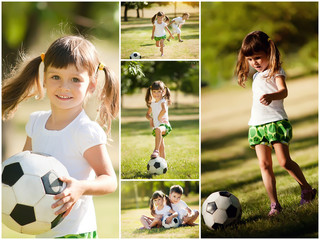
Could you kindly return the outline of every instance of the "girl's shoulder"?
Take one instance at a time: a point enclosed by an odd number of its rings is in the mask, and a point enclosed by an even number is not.
[[[37,111],[30,114],[29,118],[29,122],[31,122],[31,123],[36,121],[39,120],[47,120],[51,114],[51,110],[47,111]]]

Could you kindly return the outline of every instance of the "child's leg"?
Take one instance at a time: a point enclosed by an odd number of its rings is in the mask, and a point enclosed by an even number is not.
[[[289,152],[289,147],[286,145],[278,142],[274,142],[273,145],[278,160],[281,167],[283,167],[299,184],[301,188],[301,190],[312,190],[311,186],[309,185],[304,176],[301,169],[298,164],[291,159]],[[310,199],[311,197],[311,192],[310,194]]]
[[[182,41],[180,32],[179,34],[177,34],[179,42],[180,41]]]
[[[162,142],[163,137],[161,136],[165,133],[166,129],[164,126],[161,126],[155,129],[155,131],[156,136],[155,137],[155,147],[154,151],[155,150],[159,151],[161,142]]]
[[[164,158],[165,160],[165,148],[164,139],[162,136],[162,141],[161,141],[159,150],[160,152],[160,157]]]
[[[265,145],[260,144],[255,146],[256,154],[258,158],[263,181],[265,187],[271,203],[278,203],[276,188],[276,182],[272,166],[272,155],[271,157],[272,150],[270,147]]]
[[[156,46],[159,47],[160,47],[160,41],[156,41]]]
[[[153,219],[148,217],[144,215],[142,215],[140,219],[141,222],[146,229],[150,229],[151,228],[150,226],[153,220]]]
[[[193,210],[193,213],[190,215],[188,215],[183,218],[183,222],[188,225],[194,225],[194,221],[198,218],[199,214],[200,213],[196,210]]]
[[[162,223],[161,219],[155,218],[150,225],[150,228],[155,227],[159,227],[163,224]]]
[[[160,47],[161,57],[163,55],[164,41],[164,39],[161,39],[160,42]]]

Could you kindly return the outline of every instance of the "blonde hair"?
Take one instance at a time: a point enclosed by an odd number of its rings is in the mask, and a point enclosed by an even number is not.
[[[249,65],[246,57],[252,56],[256,53],[262,51],[266,53],[269,59],[269,63],[268,67],[270,70],[268,78],[274,77],[279,71],[281,67],[280,54],[279,50],[275,44],[267,34],[261,31],[255,31],[250,33],[243,39],[241,48],[239,52],[238,57],[236,68],[236,73],[238,80],[238,84],[243,87],[245,87],[245,83],[247,79],[249,71]]]
[[[27,62],[23,68],[21,68],[19,72],[4,80],[2,90],[2,119],[6,120],[12,117],[18,106],[21,102],[31,97],[36,96],[40,99],[44,97],[43,88],[39,76],[39,67],[42,61],[44,62],[44,72],[50,66],[57,68],[65,68],[73,64],[77,69],[82,68],[86,69],[90,77],[90,81],[97,81],[98,73],[99,68],[105,72],[105,80],[104,85],[99,94],[99,99],[100,103],[97,120],[100,125],[106,127],[106,132],[109,133],[112,119],[117,116],[119,109],[119,83],[113,72],[108,68],[100,64],[97,52],[93,44],[89,41],[79,36],[67,36],[58,39],[52,43],[45,54],[34,58]]]
[[[171,103],[171,96],[170,89],[161,81],[156,81],[152,83],[152,84],[147,90],[145,98],[146,103],[147,107],[150,107],[152,99],[152,90],[157,90],[162,89],[160,90],[165,91],[165,93],[163,97],[167,100],[169,106]]]

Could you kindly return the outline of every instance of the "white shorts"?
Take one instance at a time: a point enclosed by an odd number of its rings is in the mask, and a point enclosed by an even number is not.
[[[179,34],[181,34],[181,29],[177,26],[179,25],[173,24],[172,25],[172,34],[176,34],[174,33]]]

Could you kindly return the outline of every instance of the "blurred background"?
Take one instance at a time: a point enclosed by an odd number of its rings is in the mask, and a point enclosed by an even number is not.
[[[121,179],[144,178],[189,179],[199,179],[199,62],[189,61],[123,61],[121,64],[121,98],[122,102],[121,115]],[[169,106],[169,121],[173,129],[171,133],[165,137],[165,144],[166,158],[168,165],[168,171],[165,175],[152,176],[147,173],[147,164],[154,147],[154,139],[149,121],[145,117],[148,109],[146,105],[145,98],[146,92],[154,81],[161,79],[170,90],[172,105]]]
[[[297,208],[300,198],[300,189],[297,183],[281,168],[273,154],[273,164],[277,182],[278,198],[285,210],[282,215],[271,221],[267,216],[270,205],[261,177],[259,166],[254,150],[249,148],[247,138],[252,98],[251,84],[254,71],[250,72],[246,89],[240,87],[234,74],[238,54],[243,38],[250,32],[257,30],[265,31],[279,48],[282,57],[283,67],[287,75],[286,81],[289,94],[284,102],[286,111],[293,126],[293,138],[290,145],[291,158],[299,164],[309,183],[314,187],[318,188],[318,2],[203,2],[201,6],[201,65],[201,104],[201,194],[202,202],[213,192],[221,190],[229,191],[238,197],[242,205],[243,213],[241,223],[237,226],[218,231],[210,231],[202,224],[202,237],[318,237],[318,200],[302,208]]]
[[[35,57],[46,51],[50,44],[58,38],[69,34],[81,35],[90,40],[96,47],[102,62],[119,76],[119,2],[113,2],[2,2],[2,78],[5,78],[16,65],[22,54],[27,58]],[[26,137],[25,126],[29,118],[30,113],[41,110],[50,110],[49,100],[46,99],[39,101],[31,99],[20,105],[13,119],[2,123],[2,159],[4,160],[17,153],[22,151]],[[98,227],[98,233],[100,238],[117,238],[119,235],[119,193],[117,190],[115,193],[105,196],[94,197]],[[115,169],[118,175],[119,167],[119,120],[114,120],[112,128],[111,137],[113,140],[107,147]],[[85,108],[88,115],[94,120],[97,107],[94,94],[89,100]],[[2,225],[2,238],[10,238],[35,237],[30,235],[24,235],[14,232]],[[101,73],[100,74],[99,81],[104,79]]]
[[[155,191],[160,190],[167,195],[169,195],[170,186],[179,185],[183,188],[184,192],[181,198],[191,209],[195,209],[199,211],[199,181],[122,181],[121,192],[121,237],[124,238],[199,238],[199,227],[198,225],[191,227],[181,227],[173,229],[168,229],[160,228],[162,229],[142,230],[138,228],[143,227],[140,221],[140,216],[145,215],[151,217],[150,205],[150,199]],[[195,223],[199,224],[199,217]]]
[[[182,2],[178,1],[168,2],[121,2],[121,59],[128,59],[133,52],[140,52],[142,59],[199,59],[199,2]],[[164,57],[160,57],[159,49],[155,45],[155,40],[151,40],[152,30],[153,25],[150,19],[160,11],[164,12],[171,20],[176,17],[180,17],[184,12],[188,12],[190,16],[181,27],[181,38],[185,41],[179,44],[177,36],[175,33],[175,39],[170,42],[165,41]],[[168,38],[169,34],[166,30],[166,35]],[[172,31],[171,27],[168,28]]]

